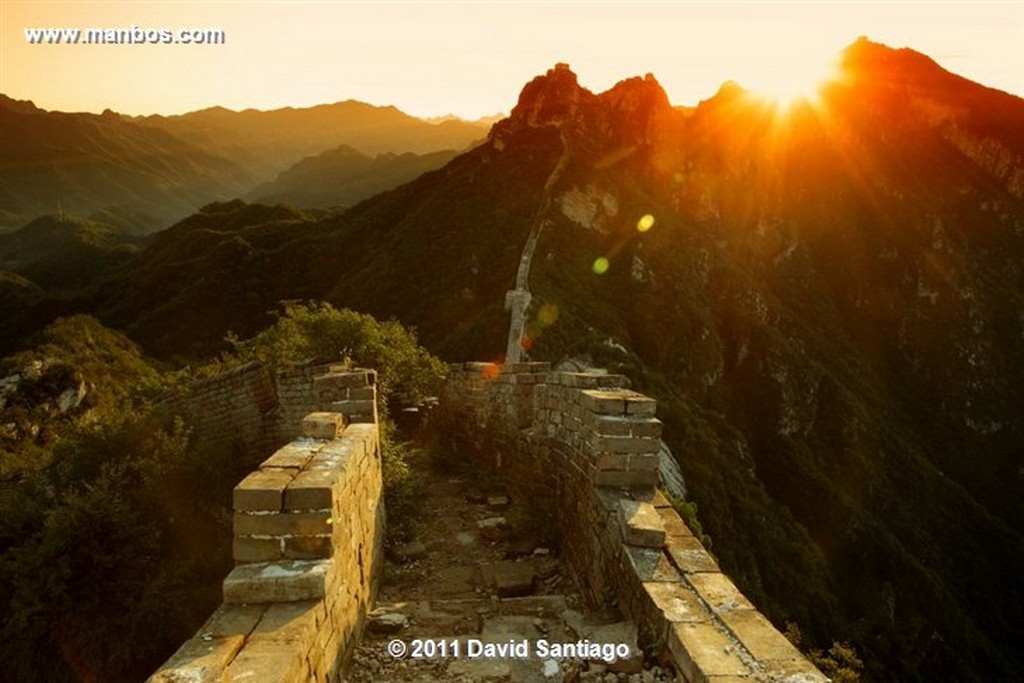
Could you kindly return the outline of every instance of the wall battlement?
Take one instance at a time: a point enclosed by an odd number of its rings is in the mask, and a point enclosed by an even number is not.
[[[629,389],[626,377],[606,374],[552,372],[547,363],[515,363],[502,367],[487,362],[452,365],[437,416],[457,455],[484,461],[502,471],[513,496],[539,504],[550,516],[561,539],[562,555],[590,602],[595,606],[615,604],[636,624],[646,650],[670,657],[685,682],[785,681],[791,683],[822,683],[827,680],[736,588],[657,488],[661,427],[654,400]]]
[[[375,372],[330,370],[325,374],[292,373],[308,382],[293,382],[293,411],[305,400],[305,408],[315,410],[301,420],[302,435],[276,451],[234,488],[234,557],[237,565],[223,582],[224,602],[195,634],[149,679],[152,683],[223,681],[291,682],[296,681],[337,681],[360,636],[375,597],[382,563],[384,511],[381,495],[381,459],[376,409]],[[251,369],[237,373],[244,378]]]

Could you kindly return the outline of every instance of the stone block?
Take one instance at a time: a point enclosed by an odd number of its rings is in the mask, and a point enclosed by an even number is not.
[[[692,590],[681,582],[645,582],[642,587],[648,599],[661,614],[664,620],[669,624],[688,622],[710,622],[711,616]]]
[[[315,412],[304,417],[302,424],[302,435],[307,438],[332,440],[338,437],[343,431],[347,423],[345,416],[341,413]]]
[[[692,532],[679,515],[679,514],[670,503],[666,505],[655,505],[655,506],[665,525],[668,537],[694,537]],[[665,502],[668,502],[666,498]]]
[[[643,418],[634,415],[630,415],[629,420],[631,435],[635,437],[660,439],[662,434],[663,423],[656,418],[652,417]]]
[[[655,453],[635,453],[629,455],[628,464],[629,471],[641,471],[658,472],[659,468],[659,456]]]
[[[588,411],[604,415],[614,415],[621,416],[625,414],[625,399],[626,392],[619,390],[588,389],[581,391],[579,396],[580,404]]]
[[[728,577],[719,571],[694,573],[688,577],[688,581],[703,601],[719,614],[738,610],[754,610],[753,606]]]
[[[369,442],[376,442],[378,437],[378,427],[374,424],[353,424],[348,426],[343,437],[343,441],[348,441],[354,444],[363,444]]]
[[[375,420],[376,412],[376,408],[375,401],[371,400],[339,400],[330,403],[331,410],[342,413],[352,422],[367,422],[363,419],[371,415]]]
[[[333,553],[333,547],[330,536],[322,535],[320,536],[298,536],[283,539],[284,545],[283,557],[290,559],[319,559],[330,558]]]
[[[708,682],[721,680],[715,677],[731,676],[742,677],[751,673],[740,658],[737,644],[733,642],[716,626],[707,622],[683,622],[672,624],[669,629],[668,645],[671,655],[686,680],[693,682]]]
[[[245,642],[245,638],[239,635],[220,637],[207,637],[197,636],[187,640],[163,666],[148,679],[147,683],[179,683],[184,680],[193,683],[219,683],[222,679],[222,674],[235,657]]]
[[[659,480],[657,471],[633,471],[611,470],[600,470],[594,469],[591,473],[591,480],[594,485],[600,487],[622,488],[645,487],[651,487],[656,486]]]
[[[315,377],[313,380],[314,390],[318,392],[329,392],[333,391],[346,392],[350,389],[364,387],[373,383],[368,381],[368,376],[366,371],[353,371],[351,372],[333,372]]]
[[[315,468],[302,471],[290,482],[284,492],[283,501],[283,509],[291,511],[319,510],[331,508],[336,484],[344,472],[336,470]]]
[[[373,386],[366,386],[364,387],[349,389],[348,399],[353,400],[365,400],[376,401],[376,388]]]
[[[586,418],[586,424],[591,427],[595,435],[606,436],[628,437],[632,435],[633,421],[625,416],[619,415],[607,415],[592,413]]]
[[[233,636],[247,636],[253,631],[266,609],[266,605],[237,605],[221,604],[199,629],[196,635],[202,638]]]
[[[615,471],[628,471],[629,467],[630,457],[628,453],[616,453],[602,452],[596,454],[594,459],[595,465],[598,470]]]
[[[619,501],[619,522],[624,542],[629,545],[655,548],[659,548],[664,545],[666,532],[663,522],[654,507],[648,503],[624,499]]]
[[[649,454],[656,455],[660,448],[660,441],[656,439],[650,439],[627,436],[609,436],[599,435],[591,438],[591,444],[596,452]]]
[[[674,509],[671,503],[665,495],[660,489],[655,489],[653,499],[650,501],[655,508],[659,510],[665,508]],[[667,531],[671,531],[666,524]],[[665,521],[663,515],[663,522]]]
[[[720,615],[727,628],[751,655],[760,662],[777,661],[797,661],[805,658],[759,611],[745,609],[727,611]]]
[[[239,565],[223,581],[224,602],[235,604],[274,603],[316,600],[324,597],[327,572],[330,567],[331,562],[327,560],[307,561],[288,560],[279,562]]]
[[[801,683],[831,683],[832,679],[827,677],[805,658],[801,657],[800,659],[758,662],[762,665],[762,675],[766,680],[775,681],[797,681]]]
[[[328,520],[331,516],[329,509],[313,512],[282,513],[272,514],[255,514],[235,513],[234,520],[234,532],[236,536],[275,536],[298,535],[312,536],[329,534],[331,530]]]
[[[307,644],[313,642],[317,626],[316,619],[316,608],[320,601],[304,601],[269,605],[262,618],[250,637],[250,641],[258,639],[272,640],[283,643]]]
[[[692,574],[704,572],[720,572],[719,567],[714,559],[703,547],[695,537],[671,536],[665,544],[666,551],[677,567],[686,574]]]
[[[626,559],[635,576],[642,582],[677,582],[681,580],[680,574],[670,562],[661,548],[650,548],[626,545],[624,547]]]
[[[283,468],[302,469],[322,446],[322,443],[298,444],[293,442],[279,449],[261,464],[261,468]]]
[[[233,557],[236,563],[268,562],[280,559],[282,555],[281,540],[277,538],[258,538],[234,536],[233,541]]]
[[[296,470],[268,467],[249,473],[233,490],[233,501],[234,509],[240,511],[280,511],[282,507],[284,489],[290,484],[296,474]]]
[[[641,416],[652,417],[656,414],[657,402],[652,398],[637,394],[625,398],[625,414],[632,416]]]
[[[262,683],[293,683],[301,678],[301,653],[293,643],[284,643],[271,640],[248,641],[224,673],[224,683],[251,683],[256,680]]]

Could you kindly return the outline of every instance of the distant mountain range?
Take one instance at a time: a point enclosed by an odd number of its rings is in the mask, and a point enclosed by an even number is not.
[[[286,108],[268,111],[246,110],[239,112],[217,107],[178,116],[151,116],[134,119],[139,123],[162,130],[241,164],[261,177],[273,177],[304,157],[315,155],[345,144],[367,155],[413,153],[422,154],[446,150],[462,150],[486,137],[489,124],[447,119],[439,123],[429,123],[406,114],[391,106],[380,107],[352,100],[342,102],[305,108]]]
[[[262,184],[247,194],[247,198],[257,202],[271,204],[284,203],[302,207],[346,207],[412,180],[426,172],[442,167],[459,153],[453,150],[446,150],[420,155],[409,153],[400,154],[384,153],[371,157],[347,145],[342,145],[331,150],[301,160],[278,176],[274,181]]]
[[[0,97],[0,232],[17,228],[45,213],[71,212],[142,233],[165,227],[210,202],[249,194],[260,183],[269,182],[294,163],[346,143],[364,154],[426,154],[444,150],[461,150],[486,137],[487,125],[451,120],[434,125],[407,115],[392,107],[378,107],[353,101],[301,109],[235,112],[220,107],[178,116],[127,117],[108,111],[101,115],[44,111],[29,102]],[[383,181],[364,181],[361,195],[347,166],[338,178],[350,188],[340,194],[346,204],[392,186]],[[388,163],[380,162],[382,177],[409,179],[408,172],[384,169]],[[410,169],[418,163],[404,157],[396,163]]]
[[[554,361],[569,358],[623,372],[659,401],[659,415],[719,562],[780,628],[792,620],[817,644],[849,640],[866,662],[868,679],[891,681],[1014,681],[1024,669],[1024,513],[1024,343],[1024,100],[951,75],[924,55],[860,40],[842,54],[842,75],[814,100],[782,110],[730,84],[689,112],[672,107],[654,77],[628,79],[599,95],[582,88],[564,64],[527,83],[511,116],[493,126],[485,142],[432,171],[343,211],[320,217],[297,209],[233,201],[214,203],[153,237],[136,256],[96,275],[102,280],[74,304],[122,330],[154,356],[183,362],[220,351],[227,331],[249,336],[271,322],[281,300],[320,299],[412,325],[426,345],[450,360],[501,359],[510,317],[503,305],[529,237],[537,236],[530,273],[529,356]],[[372,163],[344,148],[296,166],[293,192],[333,159],[355,166]],[[30,311],[44,310],[45,293],[21,278],[0,279]]]

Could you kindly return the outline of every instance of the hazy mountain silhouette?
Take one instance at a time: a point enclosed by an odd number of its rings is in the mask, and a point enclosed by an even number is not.
[[[265,180],[270,180],[304,157],[315,155],[342,145],[349,145],[364,154],[401,153],[423,154],[450,149],[463,149],[486,136],[488,124],[451,120],[433,124],[408,115],[392,106],[376,106],[353,100],[304,108],[285,108],[266,111],[251,109],[238,112],[220,106],[177,116],[149,116],[136,119],[139,123],[158,128],[244,165]]]
[[[102,115],[54,112],[38,109],[30,102],[16,101],[0,94],[0,189],[0,226],[9,230],[39,215],[62,210],[85,215],[110,207],[133,212],[145,222],[135,227],[140,232],[162,227],[215,199],[234,197],[255,184],[255,177],[235,163],[152,127],[139,125],[108,111]]]
[[[278,300],[317,298],[414,325],[425,344],[452,360],[499,358],[509,325],[504,303],[528,235],[542,221],[530,276],[531,355],[541,359],[581,357],[633,376],[639,388],[657,397],[665,431],[723,568],[780,627],[793,620],[819,645],[849,639],[877,680],[1013,680],[1023,668],[1024,476],[1024,384],[1024,327],[1021,268],[1024,256],[1024,101],[948,73],[922,54],[859,41],[844,52],[842,75],[814,101],[778,109],[730,83],[691,112],[672,107],[654,77],[627,79],[603,94],[590,93],[563,64],[527,84],[510,116],[493,127],[485,143],[411,182],[322,220],[292,209],[234,202],[214,204],[158,235],[100,294],[98,312],[158,357],[184,358],[217,352],[227,330],[249,335],[268,323]],[[654,225],[641,233],[637,221],[649,214]]]
[[[409,181],[428,171],[441,167],[457,155],[456,151],[446,150],[420,155],[409,153],[401,154],[385,153],[370,157],[347,145],[342,145],[321,154],[303,159],[282,173],[272,182],[264,183],[249,193],[249,198],[262,203],[286,203],[301,207],[323,207],[348,206]]]

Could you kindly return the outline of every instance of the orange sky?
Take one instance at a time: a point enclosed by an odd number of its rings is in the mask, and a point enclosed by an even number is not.
[[[598,92],[629,76],[653,72],[676,104],[693,104],[712,95],[724,79],[733,79],[750,88],[773,89],[819,72],[835,54],[861,34],[895,47],[908,46],[926,53],[948,69],[989,86],[1024,96],[1024,2],[716,2],[529,1],[391,2],[228,0],[217,2],[0,0],[0,92],[55,110],[100,111],[108,107],[124,113],[178,113],[214,105],[234,108],[300,106],[350,99],[394,105],[416,116],[436,116],[451,112],[469,118],[510,110],[524,82],[562,60],[570,63],[584,85]],[[129,27],[133,24],[145,28],[217,27],[226,31],[226,45],[200,46],[130,45],[80,46],[27,44],[23,29],[46,27]]]

